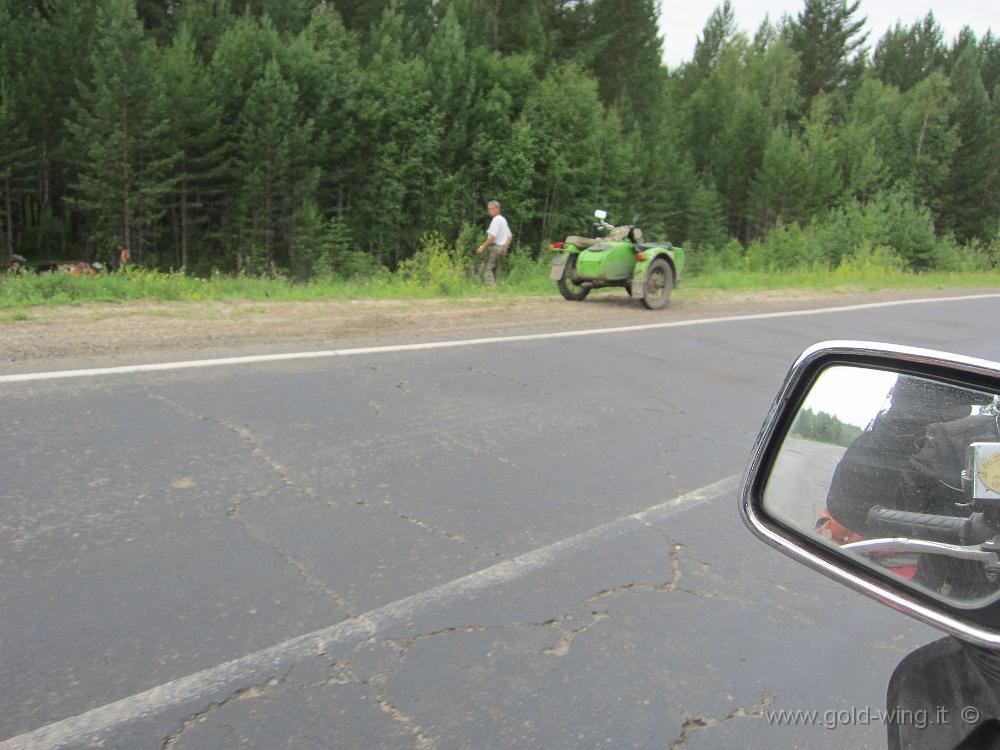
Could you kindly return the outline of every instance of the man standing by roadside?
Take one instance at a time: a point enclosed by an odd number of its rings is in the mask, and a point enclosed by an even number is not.
[[[485,242],[477,248],[476,253],[481,255],[485,250],[487,254],[483,270],[483,276],[486,283],[491,287],[496,285],[496,274],[499,270],[501,259],[506,256],[512,240],[512,234],[506,220],[500,213],[500,205],[498,201],[492,199],[487,206],[489,214],[492,218],[488,231],[488,236]]]

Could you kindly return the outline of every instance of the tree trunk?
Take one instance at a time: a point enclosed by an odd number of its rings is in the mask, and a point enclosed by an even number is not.
[[[61,253],[65,258],[67,245],[67,236],[72,230],[72,215],[67,201],[63,201],[62,205],[63,211],[63,230],[61,234]]]
[[[273,277],[275,273],[273,250],[273,223],[272,210],[272,183],[270,173],[266,179],[265,188],[264,237],[267,256],[267,265],[268,273]]]
[[[41,144],[40,163],[40,171],[38,177],[38,195],[34,206],[35,210],[35,215],[33,218],[33,225],[35,229],[35,246],[36,253],[40,254],[42,249],[42,236],[41,217],[44,213],[43,208],[47,204],[49,191],[48,164],[48,153],[46,144],[43,140]]]
[[[918,140],[916,151],[916,159],[920,158],[929,118],[929,112],[925,112],[925,114]]]
[[[187,196],[188,196],[187,184],[186,179],[181,182],[181,206],[180,210],[181,214],[181,266],[186,273],[188,269],[188,246],[189,236]]]
[[[4,180],[4,243],[0,255],[0,270],[8,266],[12,255],[14,251],[13,226],[11,192],[12,188],[9,174]]]
[[[123,222],[123,247],[131,250],[131,230],[130,181],[128,139],[128,111],[126,106],[122,111],[123,135],[122,172],[123,188],[122,216]]]

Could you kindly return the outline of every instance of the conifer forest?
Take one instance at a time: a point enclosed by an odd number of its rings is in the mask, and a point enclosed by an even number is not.
[[[105,262],[127,247],[135,263],[151,268],[309,278],[320,272],[346,276],[399,267],[430,235],[474,248],[487,224],[485,201],[499,199],[522,253],[540,254],[548,241],[588,232],[594,208],[604,208],[618,224],[638,219],[647,235],[690,248],[697,267],[830,267],[859,256],[912,270],[997,268],[1000,258],[1000,38],[968,29],[948,39],[933,15],[901,20],[878,38],[868,34],[862,0],[805,0],[799,12],[742,30],[729,0],[712,11],[686,63],[667,69],[656,0],[0,0],[0,267],[14,253],[33,259],[66,257]]]

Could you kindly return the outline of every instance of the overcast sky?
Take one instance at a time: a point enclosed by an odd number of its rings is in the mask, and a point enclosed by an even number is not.
[[[889,404],[888,395],[898,376],[894,373],[854,367],[834,366],[825,371],[809,393],[802,408],[811,410],[815,413],[824,412],[836,417],[842,421],[863,428],[884,408]]]
[[[862,0],[860,12],[867,16],[872,44],[899,19],[908,25],[923,17],[931,9],[941,25],[947,42],[956,36],[964,25],[972,26],[980,36],[992,25],[995,33],[1000,30],[1000,17],[994,0],[951,0],[924,5],[907,0]],[[691,59],[696,41],[713,9],[720,4],[722,0],[661,0],[661,32],[664,37],[665,60],[672,69],[683,61]],[[776,22],[785,13],[795,16],[804,8],[804,0],[732,0],[738,27],[752,38],[754,32],[767,14]]]

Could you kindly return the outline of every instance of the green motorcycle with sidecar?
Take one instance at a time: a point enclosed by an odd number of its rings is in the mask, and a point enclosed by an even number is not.
[[[647,309],[661,309],[667,305],[672,291],[679,281],[683,270],[685,254],[683,249],[667,243],[645,243],[641,229],[633,225],[614,226],[606,222],[607,213],[601,209],[594,213],[599,222],[594,225],[597,230],[606,232],[605,236],[596,238],[569,236],[562,242],[553,242],[549,248],[558,252],[552,266],[550,277],[555,280],[562,296],[569,301],[582,301],[594,289],[610,287],[624,287],[629,295],[640,300]]]

